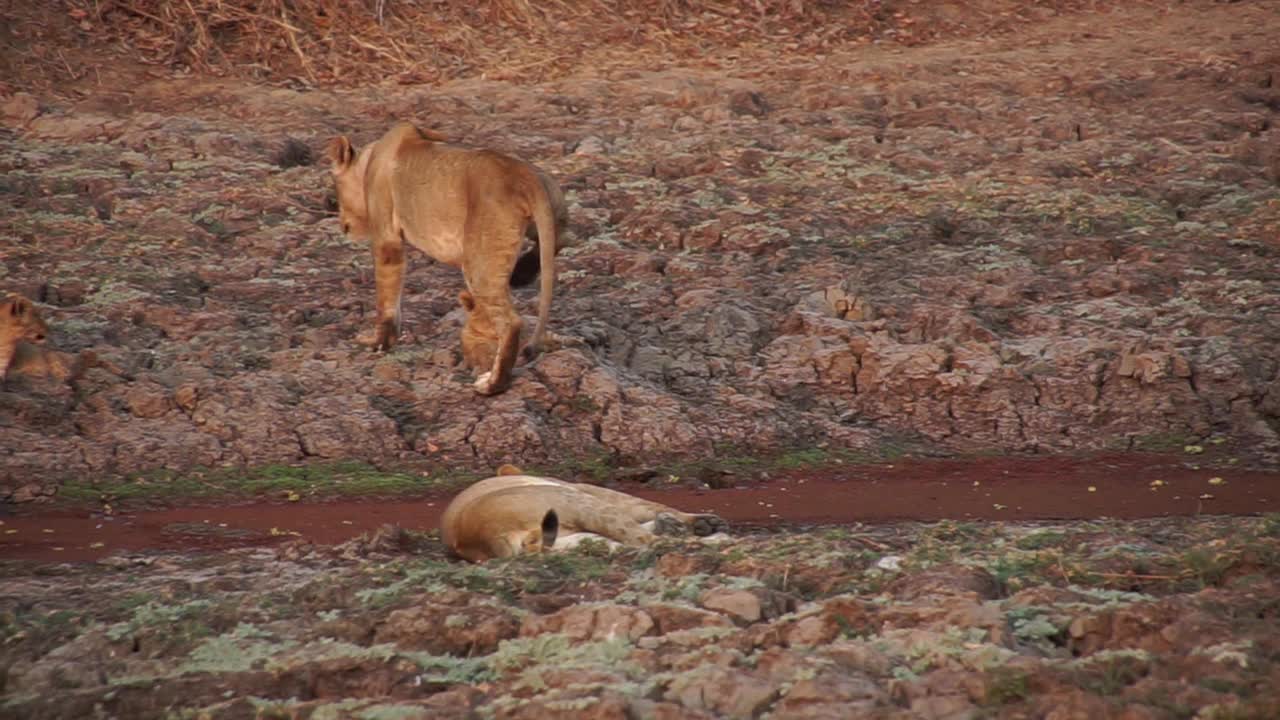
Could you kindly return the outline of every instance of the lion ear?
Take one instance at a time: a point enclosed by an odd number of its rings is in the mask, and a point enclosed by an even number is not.
[[[541,525],[541,540],[543,548],[549,549],[554,547],[558,534],[559,526],[558,515],[554,509],[548,509],[544,516]]]
[[[24,298],[16,295],[10,296],[10,314],[14,317],[22,317],[28,314],[30,310],[30,303]]]
[[[475,302],[471,293],[465,289],[459,292],[459,301],[462,307],[468,312],[472,312],[475,308]]]
[[[423,139],[436,142],[448,142],[448,137],[436,131],[429,129],[418,128],[418,132]]]
[[[346,136],[339,136],[331,140],[328,144],[325,152],[332,162],[334,171],[339,171],[345,169],[350,166],[354,159],[355,155],[355,150]]]

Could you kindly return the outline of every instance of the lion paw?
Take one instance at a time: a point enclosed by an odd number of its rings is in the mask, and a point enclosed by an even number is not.
[[[473,385],[476,392],[483,395],[491,395],[496,391],[495,384],[492,372],[485,372],[478,376]]]
[[[653,534],[661,536],[683,536],[688,534],[689,527],[674,515],[669,513],[658,513],[654,518],[652,530]]]
[[[720,532],[724,532],[728,531],[729,527],[728,523],[722,518],[713,514],[701,514],[694,516],[692,523],[692,529],[694,534],[699,537],[706,537]]]

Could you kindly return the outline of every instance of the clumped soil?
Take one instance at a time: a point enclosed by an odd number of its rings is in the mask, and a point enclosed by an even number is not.
[[[1203,518],[1039,524],[955,522],[816,528],[803,532],[740,533],[723,544],[669,541],[650,549],[609,554],[598,548],[475,565],[448,561],[436,537],[389,527],[333,548],[298,540],[275,547],[212,553],[120,553],[94,563],[53,565],[0,560],[0,675],[4,681],[0,713],[13,718],[756,718],[1157,718],[1275,718],[1279,709],[1280,515],[1259,519]]]

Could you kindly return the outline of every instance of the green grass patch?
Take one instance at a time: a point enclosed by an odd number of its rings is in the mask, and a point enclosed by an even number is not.
[[[1064,533],[1057,531],[1036,531],[1018,539],[1015,543],[1016,547],[1023,550],[1038,550],[1056,547],[1063,545],[1066,541],[1067,537]]]
[[[1166,453],[1184,452],[1184,448],[1198,443],[1199,438],[1182,433],[1174,432],[1157,432],[1133,437],[1130,444],[1130,448],[1136,451]]]
[[[998,706],[1020,702],[1029,697],[1030,693],[1029,681],[1026,673],[1014,669],[1001,667],[992,669],[989,673],[989,681],[984,700],[984,705],[991,706]]]
[[[866,464],[898,460],[912,453],[913,447],[905,443],[887,442],[870,449],[832,448],[805,446],[769,450],[733,445],[716,445],[709,456],[693,459],[681,457],[647,458],[645,464],[641,465],[602,451],[564,458],[552,464],[520,466],[530,474],[554,477],[568,481],[600,484],[608,481],[640,477],[655,478],[658,482],[674,484],[686,481],[697,481],[719,474],[731,476],[748,476],[764,473],[778,473],[825,469],[845,465]]]
[[[420,474],[379,470],[365,463],[351,461],[297,466],[287,465],[269,465],[245,468],[201,468],[185,472],[153,471],[93,482],[82,479],[70,479],[59,487],[58,501],[65,505],[82,506],[102,503],[179,505],[185,503],[269,497],[285,501],[320,500],[341,497],[399,497],[417,495],[428,491],[460,486],[477,478],[476,474],[451,473],[433,474],[425,477]]]

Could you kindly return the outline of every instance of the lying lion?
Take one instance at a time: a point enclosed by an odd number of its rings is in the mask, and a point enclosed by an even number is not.
[[[542,350],[555,280],[554,261],[566,217],[564,198],[555,183],[535,166],[493,151],[469,149],[446,144],[440,136],[403,122],[390,129],[382,138],[357,152],[345,136],[334,139],[329,146],[343,232],[371,242],[374,257],[377,319],[372,344],[377,351],[390,350],[399,335],[406,241],[442,263],[461,268],[470,297],[485,322],[473,328],[486,334],[465,358],[476,371],[475,391],[488,395],[506,389],[517,357],[522,320],[513,308],[510,285],[531,279],[534,273],[529,256],[517,257],[531,224],[536,230],[541,279],[537,326],[527,349],[530,357]]]
[[[571,547],[586,539],[601,539],[631,546],[646,546],[662,535],[685,535],[708,536],[728,528],[726,522],[714,514],[691,514],[660,504],[601,487],[521,474],[518,469],[505,465],[498,476],[479,481],[451,500],[440,522],[444,541],[457,556],[472,562]]]

